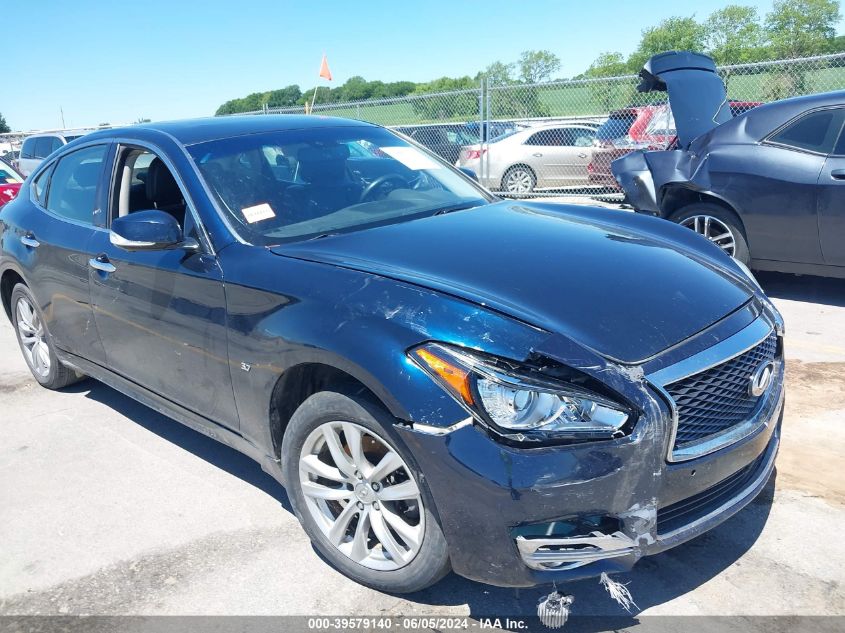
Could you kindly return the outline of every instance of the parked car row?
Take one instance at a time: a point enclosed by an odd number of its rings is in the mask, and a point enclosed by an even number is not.
[[[594,124],[573,124],[569,125],[551,124],[512,131],[484,144],[477,143],[462,148],[456,166],[470,169],[477,173],[482,184],[492,190],[501,190],[513,194],[529,194],[537,188],[559,188],[576,185],[582,185],[588,182],[588,168],[594,149],[593,145],[598,126]]]
[[[669,219],[700,233],[730,255],[755,269],[845,277],[845,91],[797,97],[765,104],[733,117],[734,104],[726,108],[726,89],[709,56],[674,52],[654,56],[641,71],[641,91],[667,91],[677,127],[678,148],[658,151],[636,151],[612,162],[612,173],[635,210]]]
[[[477,121],[467,123],[427,124],[408,126],[399,126],[394,129],[434,152],[452,164],[456,162],[463,146],[503,135],[520,128],[519,124],[508,122],[485,122],[482,126]]]

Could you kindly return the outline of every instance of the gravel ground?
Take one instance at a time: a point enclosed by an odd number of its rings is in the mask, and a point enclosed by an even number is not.
[[[144,407],[91,379],[61,392],[46,392],[30,378],[7,320],[0,323],[0,423],[0,614],[216,614],[451,615],[472,617],[531,615],[546,589],[508,590],[484,586],[452,575],[433,588],[412,596],[396,597],[364,588],[342,577],[316,555],[293,515],[283,490],[247,458]],[[776,476],[758,500],[717,529],[681,547],[645,560],[624,577],[642,614],[697,615],[845,615],[845,555],[839,533],[845,519],[845,325],[845,281],[767,274],[760,278],[787,320],[788,395],[782,447]],[[576,596],[575,614],[626,615],[593,580],[568,585],[565,590]]]

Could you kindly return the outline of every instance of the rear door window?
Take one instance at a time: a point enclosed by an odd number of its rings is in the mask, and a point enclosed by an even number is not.
[[[39,159],[45,158],[51,154],[53,150],[52,147],[53,137],[40,137],[36,139],[34,155],[34,158]]]
[[[103,171],[103,163],[107,149],[107,145],[99,145],[85,148],[71,153],[60,159],[53,170],[46,205],[47,209],[59,216],[75,221],[89,224],[93,223],[93,212],[96,205],[98,185]]]
[[[568,128],[557,128],[553,129],[543,130],[536,133],[529,138],[527,144],[531,145],[552,146],[572,146],[575,144],[576,136],[575,130]]]
[[[810,113],[798,119],[770,137],[771,142],[799,149],[826,154],[831,152],[841,129],[845,110],[839,109],[830,109]]]
[[[839,156],[845,156],[845,125],[844,123],[840,132],[838,140],[834,148],[833,154]]]
[[[46,201],[46,197],[50,174],[52,171],[52,166],[44,170],[35,180],[33,184],[33,193],[36,200],[43,206]]]
[[[597,129],[596,138],[600,140],[613,140],[622,138],[626,136],[636,118],[636,114],[632,112],[612,115]]]

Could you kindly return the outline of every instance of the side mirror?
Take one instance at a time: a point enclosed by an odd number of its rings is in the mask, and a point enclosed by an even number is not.
[[[132,213],[126,216],[120,217],[112,221],[110,236],[110,240],[113,245],[128,251],[155,250],[163,250],[181,248],[188,250],[196,250],[200,247],[196,240],[184,238],[180,225],[172,215],[159,210],[147,210]]]
[[[478,177],[475,171],[471,169],[464,167],[459,167],[457,168],[467,176],[477,182],[478,182]]]

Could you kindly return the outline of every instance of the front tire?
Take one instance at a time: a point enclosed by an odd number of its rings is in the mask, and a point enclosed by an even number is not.
[[[22,354],[33,376],[40,385],[51,390],[60,389],[80,380],[84,377],[61,363],[58,358],[42,312],[36,300],[27,286],[19,282],[13,289],[10,302],[13,323]]]
[[[671,220],[693,230],[702,235],[718,246],[730,256],[746,265],[750,264],[750,253],[747,241],[739,219],[733,212],[719,205],[711,203],[696,203],[684,207],[671,216]]]
[[[359,583],[385,592],[406,593],[418,591],[434,584],[450,571],[447,544],[432,509],[433,501],[411,456],[392,429],[395,420],[383,407],[363,396],[325,390],[311,396],[295,411],[285,432],[281,454],[289,495],[296,514],[315,547],[337,569]]]
[[[534,191],[537,180],[535,174],[529,167],[522,165],[517,165],[509,168],[505,173],[502,179],[501,187],[504,192],[515,194],[528,194]]]

